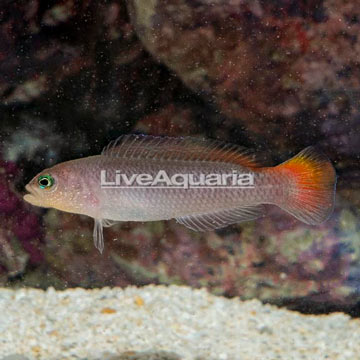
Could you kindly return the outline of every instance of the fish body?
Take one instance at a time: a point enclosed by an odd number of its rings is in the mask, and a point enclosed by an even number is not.
[[[258,218],[264,214],[264,204],[271,204],[279,206],[307,224],[317,224],[327,219],[333,209],[336,177],[334,169],[328,159],[311,148],[306,149],[292,159],[275,167],[260,167],[249,153],[242,148],[213,141],[205,141],[188,138],[160,138],[148,136],[128,135],[112,143],[99,155],[61,163],[38,174],[26,187],[29,194],[23,196],[25,200],[36,206],[51,207],[64,211],[87,215],[95,219],[94,238],[96,246],[102,251],[103,247],[103,226],[108,226],[117,221],[151,221],[175,219],[184,225],[196,231],[211,230],[239,222]],[[162,172],[166,174],[167,179],[177,179],[176,185],[171,186],[163,180],[154,185],[149,179],[155,179]],[[183,176],[190,174],[195,181],[195,186],[184,186]],[[142,182],[123,183],[141,173],[148,181]],[[233,182],[239,176],[246,177],[247,184]],[[198,180],[212,177],[213,181],[203,186]],[[50,179],[54,184],[41,188],[41,181],[45,184]],[[223,180],[222,176],[228,176],[220,185],[215,180]]]

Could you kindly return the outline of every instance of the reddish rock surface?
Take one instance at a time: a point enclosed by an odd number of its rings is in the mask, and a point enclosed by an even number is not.
[[[158,283],[176,283],[207,287],[214,293],[260,299],[280,304],[287,303],[307,311],[355,308],[360,299],[360,232],[359,223],[360,193],[359,188],[360,116],[359,112],[360,2],[342,0],[280,1],[244,0],[170,0],[165,3],[157,0],[99,1],[32,0],[27,2],[2,1],[0,5],[0,104],[2,112],[0,131],[3,159],[0,164],[0,283],[14,286],[27,285],[43,287],[95,286]],[[212,137],[263,150],[268,165],[281,162],[308,145],[317,144],[334,162],[339,176],[336,208],[332,219],[319,227],[304,226],[275,208],[269,209],[269,216],[256,222],[241,224],[213,233],[196,234],[172,222],[139,224],[121,224],[105,230],[106,244],[105,254],[101,257],[92,244],[92,219],[26,206],[21,199],[23,187],[37,172],[57,162],[83,156],[98,154],[108,141],[128,131],[172,136],[185,135]]]

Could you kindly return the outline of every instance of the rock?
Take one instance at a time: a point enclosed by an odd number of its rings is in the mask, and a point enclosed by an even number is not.
[[[22,201],[21,197],[16,188],[16,182],[19,177],[20,171],[18,167],[15,163],[6,161],[0,158],[0,221],[3,225],[0,231],[0,284],[4,284],[9,278],[13,278],[23,274],[28,263],[34,266],[38,265],[43,261],[42,253],[40,249],[43,238],[43,232],[41,227],[41,223],[37,215]]]
[[[186,284],[195,287],[205,287],[215,294],[253,298],[315,312],[338,310],[358,312],[360,274],[359,241],[360,175],[358,163],[360,119],[358,106],[359,10],[358,1],[349,2],[342,0],[283,1],[241,0],[159,1],[128,0],[131,23],[125,1],[55,1],[35,0],[28,2],[0,2],[0,103],[1,107],[0,214],[0,284],[57,288],[157,284]],[[278,164],[308,145],[316,144],[332,159],[338,173],[337,205],[333,218],[319,227],[306,227],[275,208],[269,209],[269,216],[256,222],[241,224],[213,233],[195,234],[172,222],[120,224],[105,230],[106,249],[103,257],[92,246],[93,221],[89,218],[24,205],[21,198],[24,185],[38,172],[61,161],[99,154],[103,146],[120,135],[129,132],[151,133],[155,135],[208,137],[221,139],[265,152],[266,165]]]
[[[253,0],[220,1],[204,0],[194,2],[182,0],[172,0],[165,3],[155,0],[129,0],[129,10],[133,24],[140,39],[148,51],[177,74],[187,86],[210,102],[215,101],[218,107],[227,118],[223,126],[245,127],[253,141],[261,144],[266,137],[272,148],[282,149],[290,148],[295,144],[320,141],[326,150],[338,158],[346,154],[353,157],[360,152],[358,137],[360,113],[357,106],[360,84],[359,70],[357,64],[360,53],[360,41],[357,35],[360,30],[360,9],[358,1],[350,2],[343,0],[284,1],[272,2]],[[268,139],[270,134],[278,134],[272,139]]]
[[[50,4],[42,0],[35,0],[26,3],[4,2],[0,5],[0,103],[4,108],[3,121],[15,125],[21,113],[33,114],[33,118],[39,117],[57,123],[57,131],[62,130],[66,135],[78,130],[77,125],[83,128],[83,132],[98,131],[107,133],[115,127],[118,132],[123,131],[147,111],[167,105],[170,94],[179,89],[180,82],[173,77],[169,77],[167,70],[161,67],[144,52],[129,21],[124,1],[99,1],[92,3],[84,0],[79,2],[56,0]],[[30,106],[33,111],[27,112]]]
[[[331,220],[317,227],[307,226],[299,222],[276,207],[269,207],[268,215],[258,221],[240,224],[215,232],[195,233],[172,221],[139,224],[135,223],[121,223],[105,230],[105,252],[101,256],[93,245],[92,232],[94,222],[90,218],[49,210],[44,219],[46,245],[42,247],[45,259],[44,266],[49,274],[56,274],[58,288],[81,286],[88,287],[157,284],[184,284],[195,287],[205,287],[213,293],[230,297],[239,296],[243,299],[259,298],[263,301],[299,309],[303,311],[323,312],[333,310],[355,311],[360,298],[360,252],[359,248],[360,230],[357,220],[360,213],[343,203],[338,205]],[[25,275],[23,280],[26,285],[31,279]]]

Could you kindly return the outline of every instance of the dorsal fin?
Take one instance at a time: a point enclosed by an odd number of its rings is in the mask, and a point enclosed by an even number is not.
[[[233,144],[229,144],[216,140],[205,140],[197,138],[187,137],[158,137],[147,135],[123,135],[108,144],[103,150],[101,155],[110,157],[114,157],[130,159],[150,159],[163,160],[186,161],[204,161],[234,163],[244,167],[253,168],[260,167],[256,162],[254,153],[247,149]]]

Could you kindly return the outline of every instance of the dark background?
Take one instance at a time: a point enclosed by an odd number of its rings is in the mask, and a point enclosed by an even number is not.
[[[0,284],[4,286],[67,287],[125,286],[129,284],[174,283],[206,287],[216,294],[252,298],[296,308],[306,312],[325,312],[342,309],[358,316],[360,296],[359,156],[360,148],[360,122],[359,105],[360,83],[360,1],[225,0],[113,1],[3,1],[0,6]],[[317,145],[334,162],[338,175],[337,203],[332,219],[318,227],[306,226],[274,208],[266,218],[253,222],[236,225],[217,232],[196,234],[172,222],[156,223],[124,223],[105,230],[105,253],[101,256],[92,245],[92,220],[85,217],[32,207],[21,200],[25,184],[39,171],[61,161],[96,154],[111,140],[122,134],[134,132],[173,136],[186,135],[216,138],[254,148],[263,154],[269,165],[285,160],[308,145]]]

